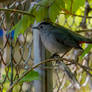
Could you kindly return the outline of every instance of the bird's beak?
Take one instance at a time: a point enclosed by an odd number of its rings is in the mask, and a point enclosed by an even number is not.
[[[32,29],[39,29],[37,25],[36,27],[32,27]]]

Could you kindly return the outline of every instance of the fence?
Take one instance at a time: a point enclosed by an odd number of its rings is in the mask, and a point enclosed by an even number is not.
[[[14,31],[10,32],[12,33],[7,34],[7,26],[9,26],[16,23],[16,21],[11,21],[17,16],[17,21],[20,17],[20,15],[15,15],[12,13],[11,13],[11,17],[8,19],[12,19],[9,24],[6,23],[6,19],[8,21],[5,16],[5,12],[1,12],[0,14],[2,18],[1,19],[1,23],[3,26],[0,33],[1,34],[0,45],[0,91],[2,92],[6,92],[9,87],[14,83],[14,81],[22,75],[24,71],[29,69],[33,67],[34,66],[33,45],[33,36],[31,28],[29,28],[23,36],[21,33],[15,43],[14,38]],[[92,53],[91,51],[85,55],[85,57],[81,60],[79,60],[80,53],[81,52],[77,50],[73,50],[68,53],[63,61],[69,68],[74,74],[81,85],[80,92],[83,90],[92,90],[92,78],[91,80],[92,72],[91,74],[92,70],[91,65],[92,65],[91,60]],[[52,77],[52,81],[45,79],[45,83],[49,84],[49,87],[52,87],[53,92],[72,92],[79,91],[80,90],[75,88],[77,87],[73,87],[72,82],[67,76],[64,71],[60,68],[60,64],[53,62],[49,66],[45,65],[46,66],[39,66],[43,72],[44,71],[48,74],[47,76],[51,75]],[[90,38],[91,38],[92,34],[92,24],[91,19],[92,17],[88,16],[88,6],[89,8],[88,4],[85,9],[84,16],[72,14],[68,14],[71,16],[69,17],[68,18],[66,13],[62,13],[56,22],[64,26],[76,31],[76,32],[81,33]],[[34,92],[34,87],[33,82],[29,83],[25,82],[23,84],[19,84],[13,88],[15,92]],[[26,2],[27,1],[25,1],[20,3],[22,8],[25,6]],[[16,5],[14,1],[11,5]],[[84,45],[84,47],[87,47],[89,45]],[[76,62],[75,63],[72,59],[76,60]],[[15,8],[19,7],[19,5],[15,7]],[[91,15],[91,12],[89,12],[89,15]],[[23,7],[22,4],[22,3],[23,3]],[[61,22],[62,19],[62,24]],[[85,13],[86,11],[87,13]],[[89,87],[88,85],[89,83]],[[10,91],[12,92],[12,90]],[[12,15],[13,14],[13,17]],[[48,82],[50,83],[47,83]]]

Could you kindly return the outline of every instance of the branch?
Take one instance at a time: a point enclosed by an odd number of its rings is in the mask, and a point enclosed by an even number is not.
[[[36,65],[31,68],[28,69],[27,72],[26,72],[13,83],[7,91],[8,92],[16,85],[19,81],[31,71],[36,68],[42,64],[49,62],[59,60],[57,59],[48,59],[46,60],[45,60],[40,63]],[[63,60],[63,59],[62,58],[62,60]]]
[[[34,66],[33,67],[28,69],[27,72],[26,72],[15,81],[10,87],[7,91],[8,92],[18,83],[21,79],[34,69],[45,63],[49,62],[54,61],[54,62],[58,60],[68,60],[64,58],[55,58],[53,59],[47,59],[43,61],[42,61],[38,64]]]
[[[90,12],[91,9],[89,4],[88,1],[88,0],[85,1],[85,6],[84,17],[82,19],[82,23],[81,21],[80,25],[83,29],[87,28],[86,21],[86,17],[87,17],[89,12]]]
[[[10,12],[19,13],[30,16],[35,17],[35,16],[25,11],[13,9],[10,9],[0,8],[0,11]],[[77,15],[69,12],[68,13],[64,10],[63,9],[64,13],[59,13],[62,14],[66,15],[67,14],[68,15],[80,17],[85,17],[81,15]],[[92,18],[92,16],[86,16],[86,18]]]
[[[19,81],[30,72],[34,69],[45,63],[53,61],[56,62],[54,61],[59,61],[62,60],[60,61],[64,60],[69,62],[73,62],[73,64],[77,64],[78,65],[85,70],[86,73],[87,71],[87,75],[88,73],[91,77],[92,76],[88,71],[88,70],[92,70],[92,69],[91,69],[88,67],[81,65],[77,62],[72,61],[74,60],[69,60],[65,58],[55,58],[51,59],[47,59],[43,61],[42,61],[38,64],[34,66],[33,67],[28,69],[27,72],[26,72],[15,81],[6,92],[8,92],[13,88],[14,88],[15,85],[18,84]]]
[[[79,15],[78,15],[68,12],[69,13],[65,12],[63,13],[59,13],[61,14],[74,16],[80,17],[84,17],[85,16]],[[86,16],[86,18],[92,18],[92,16]],[[63,11],[64,11],[64,10],[63,9]]]
[[[0,8],[0,11],[10,12],[19,13],[21,14],[30,16],[35,17],[35,16],[29,13],[30,12],[22,11],[22,10],[10,9]]]
[[[92,29],[82,29],[84,30],[80,30],[74,31],[78,33],[85,32],[92,32]]]
[[[64,60],[73,64],[75,64],[79,66],[84,69],[92,71],[92,68],[90,68],[86,66],[82,65],[79,63],[72,60],[66,59],[67,58],[62,58],[62,60]]]

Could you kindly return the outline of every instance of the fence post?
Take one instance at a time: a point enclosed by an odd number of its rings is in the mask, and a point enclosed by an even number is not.
[[[45,57],[44,58],[45,54],[44,47],[42,46],[39,34],[39,31],[35,29],[33,31],[33,38],[34,52],[34,63],[35,65],[41,62]],[[44,87],[44,79],[45,75],[44,71],[42,71],[39,67],[36,69],[37,73],[38,71],[41,76],[41,80],[35,80],[34,83],[35,88],[35,92],[45,92]]]

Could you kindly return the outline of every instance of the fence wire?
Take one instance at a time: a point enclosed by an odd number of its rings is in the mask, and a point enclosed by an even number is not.
[[[34,65],[33,46],[33,37],[32,33],[31,28],[27,29],[23,36],[21,33],[15,43],[13,36],[12,38],[13,33],[7,35],[7,28],[12,28],[9,26],[12,26],[17,23],[21,16],[20,14],[11,13],[8,21],[7,18],[8,18],[6,15],[4,11],[0,12],[0,25],[4,27],[2,27],[3,32],[3,36],[1,36],[0,43],[0,92],[5,92],[13,83],[16,79],[20,77],[24,71],[28,69]],[[79,50],[72,50],[67,54],[65,58],[68,59],[63,61],[69,68],[77,78],[78,81],[81,85],[80,91],[81,90],[87,86],[87,90],[92,90],[92,82],[91,84],[92,78],[91,80],[92,74],[92,67],[91,69],[92,63],[92,51],[91,51],[87,54],[85,56],[82,60],[79,60],[80,52]],[[86,16],[86,22],[85,20],[83,23],[83,19],[85,18],[85,16],[81,16],[73,14],[69,14],[72,16],[68,17],[67,18],[67,14],[64,13],[63,12],[57,20],[57,24],[58,23],[77,32],[81,33],[87,37],[92,38],[92,21],[91,23],[92,18],[88,16]],[[72,81],[68,78],[67,77],[65,72],[60,68],[60,64],[56,63],[53,63],[52,66],[48,67],[42,67],[43,72],[44,71],[47,70],[52,69],[53,75],[53,92],[74,92],[80,90],[73,87]],[[31,90],[30,92],[35,92],[33,83],[26,83],[25,81],[25,83],[18,85],[18,87],[15,86],[14,88],[15,92],[28,92],[27,90]],[[21,9],[25,10],[27,5],[29,6],[28,2],[25,1],[27,0],[23,0],[21,1],[15,1],[10,4],[9,4],[6,6],[10,8],[15,7],[15,9],[20,9],[21,6]],[[87,47],[89,45],[84,45],[84,47]],[[73,60],[77,61],[75,62],[71,61]],[[8,23],[9,19],[10,21],[8,25]],[[61,22],[60,20],[62,20],[62,24]],[[91,13],[88,14],[91,15]],[[17,20],[15,21],[12,20]],[[88,85],[89,83],[89,87]],[[12,92],[12,90],[10,91]]]

